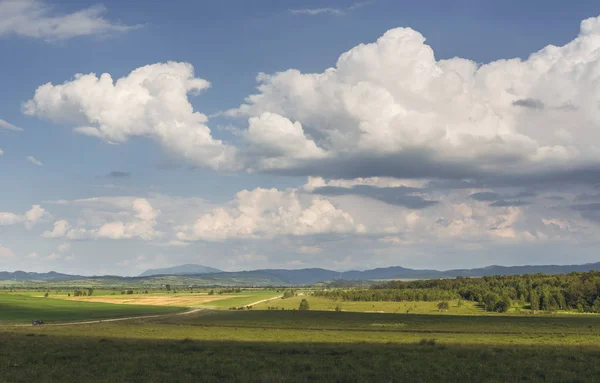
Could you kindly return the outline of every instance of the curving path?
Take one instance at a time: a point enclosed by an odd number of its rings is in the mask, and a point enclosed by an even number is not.
[[[45,324],[42,326],[58,326],[77,325],[90,324],[103,323],[123,321],[129,320],[140,319],[161,318],[177,316],[188,315],[201,311],[209,309],[201,308],[196,308],[188,311],[172,314],[160,314],[140,316],[125,317],[104,319],[93,320],[72,322],[52,323]],[[12,325],[0,325],[0,326],[5,327],[32,327],[32,324],[16,324]]]

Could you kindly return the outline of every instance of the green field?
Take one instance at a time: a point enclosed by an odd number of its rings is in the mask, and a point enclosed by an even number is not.
[[[28,327],[0,327],[0,377],[12,382],[47,381],[222,381],[414,381],[418,382],[475,381],[507,382],[522,381],[593,381],[600,371],[600,365],[594,362],[600,355],[600,316],[551,317],[422,315],[300,311],[251,311],[205,311],[193,315],[85,325]],[[103,366],[111,365],[110,374]]]
[[[441,312],[437,307],[438,302],[359,302],[335,300],[324,298],[300,295],[295,297],[270,301],[256,305],[254,309],[260,310],[277,309],[291,310],[298,309],[301,300],[305,298],[308,300],[311,310],[328,311],[335,311],[337,307],[340,311],[357,312],[397,313],[412,314],[435,314],[458,315],[484,315],[488,314],[479,306],[474,302],[462,301],[459,307],[458,301],[449,301],[449,309]]]
[[[24,295],[20,294],[0,293],[0,324],[15,323],[27,323],[34,319],[41,319],[48,323],[62,321],[72,321],[101,319],[160,314],[167,314],[185,311],[184,308],[173,307],[126,305],[119,305],[103,303],[78,302]]]
[[[281,295],[281,293],[274,290],[243,290],[243,292],[231,294],[235,296],[228,299],[215,301],[206,303],[201,306],[215,309],[227,309],[233,307],[239,307],[248,305],[260,301],[277,297]]]
[[[279,295],[277,291],[247,290],[218,302],[221,309],[204,309],[191,314],[87,324],[32,326],[13,326],[9,324],[41,318],[47,321],[77,321],[158,313],[176,313],[180,308],[170,307],[81,302],[16,294],[0,294],[0,364],[0,382],[124,382],[193,382],[254,381],[267,382],[350,381],[466,382],[471,381],[500,382],[594,382],[600,374],[600,365],[595,362],[600,355],[600,314],[567,315],[499,313],[487,313],[471,302],[451,302],[448,311],[439,312],[436,302],[340,302],[307,296],[277,299],[258,305],[251,310],[231,311],[223,308],[247,304]],[[307,298],[311,306],[311,311],[297,311],[299,300]]]

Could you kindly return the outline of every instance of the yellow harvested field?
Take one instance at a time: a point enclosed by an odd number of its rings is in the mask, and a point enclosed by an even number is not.
[[[196,307],[208,302],[232,298],[230,295],[185,295],[181,294],[163,295],[140,295],[142,294],[133,296],[131,295],[126,295],[87,297],[62,297],[59,299],[78,301],[97,302],[117,304],[149,305],[158,306]]]

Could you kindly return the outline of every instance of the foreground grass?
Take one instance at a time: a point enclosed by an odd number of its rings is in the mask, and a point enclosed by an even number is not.
[[[67,326],[22,327],[18,328],[0,327],[0,333],[38,334],[73,337],[93,336],[138,339],[190,339],[206,341],[218,341],[320,343],[354,343],[358,342],[377,343],[413,343],[425,338],[433,338],[445,344],[480,345],[550,345],[557,346],[580,345],[600,345],[600,317],[519,317],[515,316],[497,317],[485,316],[479,317],[436,315],[383,314],[285,311],[204,311],[191,315],[164,317],[153,319],[133,320],[125,322]]]
[[[0,382],[226,382],[230,381],[299,382],[317,381],[328,382],[400,381],[413,382],[577,382],[598,381],[600,366],[596,361],[600,356],[600,316],[465,316],[309,311],[244,311],[206,310],[191,315],[132,320],[123,322],[60,326],[22,327],[0,327]]]
[[[543,382],[578,382],[593,381],[600,373],[600,364],[592,362],[600,358],[600,349],[596,347],[509,347],[442,344],[434,342],[417,342],[410,344],[331,343],[323,344],[287,342],[273,343],[223,341],[169,340],[135,340],[106,337],[90,337],[42,336],[31,334],[0,334],[0,381],[15,382],[221,382],[233,381],[296,382],[320,381],[325,382],[391,382],[395,381],[416,382],[515,382],[520,381]]]
[[[175,313],[184,311],[185,309],[178,307],[144,306],[140,305],[119,305],[104,303],[78,302],[47,298],[41,298],[15,294],[0,293],[0,324],[27,323],[34,319],[40,319],[48,323],[63,321],[77,321],[124,317]]]

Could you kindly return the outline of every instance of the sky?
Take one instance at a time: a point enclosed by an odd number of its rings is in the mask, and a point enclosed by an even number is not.
[[[493,265],[596,263],[600,241],[600,6],[595,1],[440,1],[245,0],[146,2],[67,0],[0,0],[0,271],[55,271],[85,275],[137,275],[147,269],[194,263],[229,270],[320,267],[341,270],[396,266],[435,269],[469,268]]]

